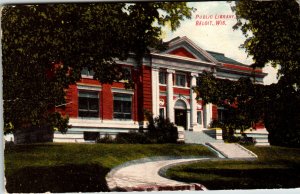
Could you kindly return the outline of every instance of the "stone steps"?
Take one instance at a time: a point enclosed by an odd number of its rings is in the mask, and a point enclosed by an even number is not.
[[[246,136],[248,137],[252,137],[255,141],[256,142],[255,145],[258,146],[267,146],[271,145],[269,144],[268,135],[268,131],[266,129],[262,129],[260,130],[255,130],[249,131],[245,131]]]
[[[201,132],[185,131],[185,143],[192,144],[204,144],[210,142],[223,142],[223,140],[218,140],[214,138],[213,138],[202,131]]]
[[[240,145],[235,143],[206,143],[206,144],[219,152],[224,156],[227,158],[234,159],[256,159],[257,157],[257,155]]]

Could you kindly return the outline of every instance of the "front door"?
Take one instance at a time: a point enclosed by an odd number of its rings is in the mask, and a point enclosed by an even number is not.
[[[181,126],[184,127],[185,131],[186,130],[187,120],[187,111],[183,109],[175,109],[175,123],[177,126]]]

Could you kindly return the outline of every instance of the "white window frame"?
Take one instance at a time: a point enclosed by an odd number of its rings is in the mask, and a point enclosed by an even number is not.
[[[134,93],[135,92],[131,89],[127,89],[117,88],[113,88],[111,89],[112,93],[118,93],[129,94],[133,95]]]
[[[179,87],[186,88],[187,86],[187,75],[184,73],[180,72],[176,72],[175,75],[174,85],[175,87]],[[180,75],[181,75],[185,77],[185,81],[184,86],[180,85],[177,85],[177,76]]]
[[[199,125],[203,125],[203,111],[199,110],[197,110],[197,119],[196,117],[197,121],[198,126]],[[198,117],[198,113],[200,112],[201,116],[201,123],[199,123]]]
[[[163,109],[164,113],[163,111],[164,115],[163,113],[163,118],[166,119],[166,107],[159,107],[159,116],[162,116],[160,114],[160,110]]]
[[[88,85],[80,83],[77,83],[77,88],[78,90],[93,91],[102,91],[102,86],[94,85]]]
[[[159,85],[164,85],[164,87],[167,83],[167,76],[165,71],[159,71]],[[162,73],[164,76],[163,75],[164,79],[164,83],[161,83],[160,80],[160,76]]]
[[[78,110],[77,108],[78,114],[78,118],[85,119],[100,119],[101,115],[100,117],[100,94],[99,92],[101,91],[89,90],[85,90],[79,89],[81,90],[78,90]],[[79,100],[80,96],[79,95],[81,92],[84,93],[97,93],[98,105],[98,116],[96,117],[87,117],[79,116],[80,112],[79,104]]]
[[[134,104],[133,99],[133,93],[129,92],[113,92],[113,112],[112,110],[113,114],[113,120],[128,121],[134,120],[133,119],[133,102]],[[130,114],[131,118],[130,119],[122,118],[115,118],[114,114],[115,114],[114,108],[115,106],[114,100],[115,102],[114,96],[117,94],[129,95],[131,98],[131,109]]]

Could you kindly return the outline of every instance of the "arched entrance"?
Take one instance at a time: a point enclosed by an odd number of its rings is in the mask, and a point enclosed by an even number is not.
[[[179,99],[178,99],[175,104],[174,108],[175,118],[175,124],[178,126],[180,126],[184,127],[185,130],[187,130],[187,106],[185,102],[183,100]]]

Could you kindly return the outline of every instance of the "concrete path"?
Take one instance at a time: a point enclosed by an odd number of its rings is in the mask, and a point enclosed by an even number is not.
[[[131,191],[176,190],[206,190],[206,188],[200,184],[196,185],[197,188],[191,184],[176,181],[165,178],[159,175],[161,169],[166,169],[171,166],[184,163],[190,163],[210,158],[200,158],[178,159],[165,159],[167,157],[154,160],[150,158],[133,161],[127,163],[115,168],[106,176],[106,180],[109,188],[112,191],[122,190],[125,191]],[[219,154],[219,157],[231,159],[256,159],[257,155],[238,144],[220,142],[220,141],[213,140],[202,133],[192,133],[186,132],[185,135],[187,135],[184,140],[188,140],[188,143],[194,143],[203,144],[207,146],[214,151]]]
[[[206,145],[207,145],[218,151],[220,153],[227,158],[234,159],[256,159],[257,157],[257,155],[252,152],[251,151],[236,143],[206,143]]]
[[[113,191],[120,189],[135,188],[143,188],[151,186],[169,187],[176,186],[180,186],[187,185],[187,183],[171,180],[163,177],[159,175],[159,170],[165,167],[176,163],[176,164],[199,161],[205,158],[195,158],[193,159],[172,159],[168,160],[152,161],[134,164],[120,168],[113,169],[106,177],[107,183],[110,190]],[[206,190],[204,186],[202,190]],[[171,190],[173,189],[168,189]]]

